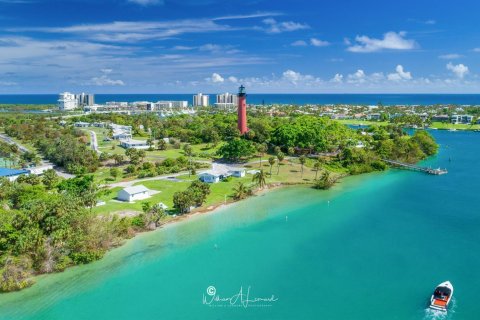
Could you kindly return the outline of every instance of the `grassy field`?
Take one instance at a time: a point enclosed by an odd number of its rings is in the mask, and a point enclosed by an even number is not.
[[[110,194],[100,200],[107,201],[106,205],[94,208],[94,212],[98,214],[102,214],[126,211],[142,212],[142,202],[149,202],[153,204],[161,202],[167,205],[169,209],[173,209],[173,194],[178,191],[186,190],[192,181],[198,177],[185,175],[176,178],[181,181],[164,180],[166,179],[139,182],[134,185],[143,185],[152,190],[160,192],[148,199],[131,203],[122,202],[115,200],[117,193],[121,188],[114,188]],[[272,174],[270,177],[270,165],[266,162],[262,162],[261,167],[258,163],[246,164],[246,171],[263,169],[268,175],[266,180],[267,184],[278,184],[276,183],[290,184],[313,183],[315,178],[315,170],[308,166],[304,166],[302,175],[301,165],[297,163],[284,160],[279,169],[275,163],[272,169]],[[254,187],[252,180],[252,174],[248,174],[242,178],[232,177],[230,181],[224,181],[214,184],[210,184],[211,192],[202,208],[204,208],[224,202],[225,200],[230,201],[233,195],[233,189],[239,182],[243,182],[248,186]]]

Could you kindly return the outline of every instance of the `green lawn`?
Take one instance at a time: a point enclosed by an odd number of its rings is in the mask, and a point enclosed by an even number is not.
[[[110,213],[122,211],[142,211],[142,202],[149,201],[152,205],[161,202],[167,205],[169,209],[173,209],[173,194],[178,191],[184,191],[197,176],[192,176],[185,175],[177,177],[179,182],[164,179],[139,182],[134,185],[143,185],[148,188],[160,192],[145,200],[131,203],[120,202],[113,200],[120,188],[114,188],[110,194],[101,200],[107,201],[106,205],[94,208],[94,212],[100,214]],[[291,184],[310,184],[314,182],[315,176],[315,170],[311,167],[313,163],[310,159],[303,169],[303,176],[301,166],[296,158],[291,161],[285,161],[280,166],[279,171],[276,163],[272,169],[272,174],[270,177],[270,166],[267,162],[263,162],[261,166],[257,163],[245,164],[246,171],[262,169],[267,173],[266,184],[274,184],[278,183]],[[251,174],[247,174],[245,177],[241,178],[232,177],[230,181],[223,181],[214,184],[210,184],[211,192],[202,208],[204,208],[222,203],[226,200],[229,201],[232,199],[233,189],[239,182],[243,182],[248,186],[253,186]],[[339,172],[337,169],[324,166],[330,170]]]
[[[480,129],[480,125],[460,124],[445,123],[439,122],[433,122],[430,127],[431,128],[447,130],[453,129],[462,130],[478,130]]]
[[[142,212],[142,202],[149,202],[152,204],[162,202],[167,205],[169,209],[173,209],[173,194],[178,191],[183,191],[187,189],[191,182],[198,178],[195,176],[188,177],[187,175],[176,178],[182,181],[179,182],[167,180],[158,180],[139,182],[134,185],[143,185],[151,190],[160,191],[160,192],[145,200],[137,201],[134,203],[128,203],[115,201],[117,193],[121,188],[112,188],[110,194],[101,198],[100,200],[107,201],[106,205],[94,208],[94,212],[100,214],[123,211],[133,211]],[[251,175],[243,178],[232,178],[232,180],[228,182],[220,182],[215,184],[211,184],[211,193],[208,197],[204,206],[207,207],[211,205],[220,203],[225,200],[225,195],[227,195],[227,200],[230,199],[233,187],[240,181],[247,183],[251,182]]]

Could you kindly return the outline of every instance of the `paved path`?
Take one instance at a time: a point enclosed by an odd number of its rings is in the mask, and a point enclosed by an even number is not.
[[[10,144],[12,144],[17,145],[17,146],[21,152],[29,152],[29,150],[25,147],[18,143],[8,136],[4,134],[0,134],[0,139]]]

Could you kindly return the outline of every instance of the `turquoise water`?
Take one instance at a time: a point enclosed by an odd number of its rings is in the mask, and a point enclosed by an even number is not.
[[[72,269],[60,274],[42,277],[34,287],[18,293],[0,295],[0,319],[318,319],[478,319],[477,297],[480,286],[480,211],[478,207],[480,184],[478,157],[480,153],[479,134],[471,132],[439,132],[433,132],[442,146],[438,156],[425,162],[426,165],[448,167],[449,175],[431,176],[419,173],[393,170],[388,172],[346,179],[332,190],[324,192],[298,187],[278,190],[241,202],[212,214],[201,215],[158,231],[142,235],[110,253],[100,262]],[[436,284],[450,279],[455,288],[455,299],[447,317],[426,312],[427,301]],[[274,294],[276,301],[251,305],[247,307],[219,303],[208,306],[202,303],[203,296],[210,297],[205,290],[214,285],[217,296],[228,297],[250,286],[250,298],[266,298]]]

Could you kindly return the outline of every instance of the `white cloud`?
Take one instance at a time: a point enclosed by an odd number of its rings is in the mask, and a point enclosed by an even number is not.
[[[214,83],[223,83],[225,80],[221,75],[217,73],[213,73],[211,77],[206,79],[208,80],[207,81]]]
[[[474,48],[473,51],[476,52],[480,52],[480,47],[476,48]]]
[[[327,41],[324,41],[319,39],[313,38],[311,38],[310,41],[311,45],[315,46],[316,47],[321,47],[328,46],[331,44]]]
[[[451,54],[446,54],[438,56],[439,59],[445,59],[447,60],[458,59],[464,56],[459,54],[453,53]]]
[[[428,20],[427,19],[424,23],[427,25],[435,25],[436,23],[436,21],[432,19]]]
[[[284,72],[283,71],[282,78],[285,80],[294,84],[296,84],[301,81],[309,80],[313,80],[314,78],[313,76],[309,75],[304,75],[300,73],[289,69]]]
[[[343,83],[343,75],[338,73],[330,80],[330,82],[337,83]]]
[[[360,69],[353,74],[350,74],[347,76],[349,84],[350,83],[362,83],[366,82],[366,75],[364,71]]]
[[[291,46],[307,46],[308,44],[303,40],[299,40],[295,41],[292,44],[291,42]]]
[[[398,81],[407,80],[411,80],[412,78],[411,72],[408,72],[404,71],[404,67],[401,65],[397,65],[395,73],[392,73],[388,74],[387,79],[391,81]]]
[[[466,65],[462,64],[455,65],[450,62],[446,65],[447,70],[448,70],[454,73],[458,78],[463,79],[465,75],[469,73],[469,69]]]
[[[91,78],[88,82],[84,83],[87,85],[102,86],[123,86],[126,84],[121,80],[116,80],[109,78],[107,74],[103,74],[102,76],[96,77]]]
[[[128,0],[128,2],[144,6],[153,5],[155,5],[164,4],[163,0]]]
[[[308,29],[309,27],[308,25],[291,21],[279,22],[272,18],[268,18],[263,20],[263,22],[266,26],[266,28],[256,28],[263,30],[268,33],[278,33],[289,32],[299,30]]]
[[[228,82],[229,81],[233,83],[237,83],[238,81],[238,79],[237,78],[233,76],[229,76],[228,78]]]
[[[356,44],[350,46],[346,49],[351,52],[362,53],[376,52],[387,49],[388,50],[409,50],[415,48],[416,44],[414,40],[406,39],[405,40],[406,32],[388,32],[384,34],[383,39],[377,39],[366,36],[358,36],[355,38]]]

